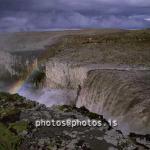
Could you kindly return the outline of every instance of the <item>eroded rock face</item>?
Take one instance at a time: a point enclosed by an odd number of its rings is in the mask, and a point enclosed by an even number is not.
[[[114,71],[102,70],[99,70],[95,71],[90,71],[88,77],[83,86],[78,99],[77,104],[78,107],[84,106],[90,110],[91,111],[99,114],[103,114],[106,118],[110,118],[112,117],[118,120],[120,127],[122,127],[122,130],[127,131],[127,132],[132,131],[138,133],[145,133],[145,134],[150,132],[150,117],[149,119],[150,113],[149,107],[150,105],[149,101],[150,99],[150,72],[148,71]]]
[[[83,85],[83,83],[86,78],[87,72],[88,70],[89,69],[83,66],[82,68],[81,64],[75,63],[62,62],[57,59],[52,59],[46,63],[46,69],[47,85],[50,87],[57,87],[70,88],[77,89],[78,85]]]
[[[149,119],[150,113],[149,109],[150,103],[149,104],[150,94],[150,73],[149,68],[143,67],[135,67],[124,65],[119,66],[115,65],[86,64],[73,63],[60,61],[57,59],[51,59],[46,66],[46,78],[48,86],[52,87],[67,88],[72,88],[76,91],[77,95],[75,101],[77,101],[77,107],[85,106],[87,108],[91,111],[99,114],[103,114],[107,119],[117,119],[119,124],[119,128],[120,128],[125,132],[130,132],[130,131],[138,133],[142,133],[144,134],[149,133],[150,129],[150,117]]]
[[[118,120],[123,129],[128,129],[128,131],[145,133],[149,133],[149,118],[150,114],[149,109],[150,90],[149,65],[150,64],[149,57],[149,39],[150,35],[148,31],[133,31],[136,33],[126,31],[128,32],[114,33],[110,35],[109,33],[103,35],[94,33],[95,34],[78,35],[74,36],[74,35],[63,37],[60,43],[54,43],[57,45],[50,47],[46,54],[49,54],[47,58],[50,57],[54,57],[55,58],[50,58],[48,62],[46,62],[46,83],[48,87],[57,88],[73,89],[77,94],[75,98],[75,103],[77,100],[77,106],[79,107],[84,106],[91,111],[101,114],[101,112],[104,116],[113,118]],[[32,40],[26,43],[32,49]],[[16,47],[24,49],[21,43],[21,45]],[[35,44],[37,49],[41,45]],[[48,44],[50,41],[46,37]],[[48,53],[52,52],[52,56]],[[35,43],[40,40],[39,38]],[[27,46],[24,50],[27,50]]]
[[[145,150],[150,148],[150,142],[149,135],[137,135],[132,133],[128,136],[126,136],[120,131],[110,127],[109,123],[100,115],[93,113],[89,112],[85,107],[79,108],[72,106],[65,105],[61,106],[54,106],[50,108],[46,107],[45,105],[41,105],[35,102],[27,100],[27,99],[16,94],[12,95],[5,93],[0,93],[0,102],[1,106],[0,117],[0,130],[1,128],[0,137],[1,143],[0,148],[3,150],[10,148],[12,150],[20,149],[23,150],[29,149],[30,150],[41,150],[39,149],[51,150],[98,150],[102,148],[106,150],[114,149],[129,150],[133,150],[138,149]],[[81,121],[89,119],[92,120],[98,120],[103,122],[103,125],[100,127],[80,126],[72,128],[73,127],[56,127],[43,125],[43,126],[35,127],[35,121],[43,119],[44,121],[54,119],[56,122],[57,120],[78,119]],[[11,117],[13,119],[7,119]]]
[[[13,60],[14,62],[14,57],[10,54],[6,52],[0,51],[0,77],[2,78],[6,77],[7,74],[8,76],[8,77],[14,74],[15,74],[15,70],[12,68]]]
[[[35,57],[33,56],[35,55],[29,54],[32,56],[28,57],[30,56],[25,56],[24,53],[19,54],[19,55],[15,53],[11,53],[2,51],[0,51],[0,79],[1,81],[6,79],[7,80],[15,79],[15,78],[19,79],[24,77],[34,69],[32,68],[36,68],[37,66],[37,61]]]

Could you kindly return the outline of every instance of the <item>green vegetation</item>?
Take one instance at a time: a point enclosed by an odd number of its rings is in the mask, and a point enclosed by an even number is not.
[[[35,70],[32,74],[30,78],[29,79],[30,82],[36,85],[35,86],[35,87],[39,87],[40,84],[44,83],[45,77],[46,77],[45,72],[39,70]]]
[[[47,149],[50,150],[56,149],[56,144],[52,143],[50,143],[49,145],[48,143]]]
[[[18,94],[14,94],[12,95],[8,93],[1,92],[0,95],[0,122],[1,120],[0,127],[0,150],[19,150],[19,148],[18,148],[22,139],[23,138],[19,135],[24,131],[28,132],[28,122],[24,121],[19,121],[19,116],[21,111],[25,109],[28,109],[34,107],[34,102],[28,101],[23,97],[19,96]]]
[[[67,105],[60,105],[62,106],[57,106],[59,110],[65,112],[69,112],[73,111],[74,107]]]
[[[30,101],[26,101],[26,99],[25,98],[20,96],[17,94],[13,94],[13,95],[6,93],[1,92],[0,95],[0,120],[6,119],[10,120],[8,119],[9,117],[11,121],[11,117],[13,120],[13,116],[15,116],[19,114],[22,110],[34,107],[34,103]]]
[[[13,44],[8,46],[7,50],[12,49],[20,51],[30,49],[35,50],[44,48],[43,44],[38,42],[42,40],[45,44],[50,46],[45,47],[44,54],[38,58],[38,63],[44,65],[51,57],[58,58],[59,61],[70,62],[78,62],[74,65],[89,64],[114,64],[121,65],[119,64],[132,65],[137,65],[150,66],[150,30],[132,31],[126,31],[120,30],[112,31],[108,30],[108,32],[103,30],[89,30],[85,31],[81,31],[72,33],[67,32],[63,35],[58,37],[50,43],[49,41],[50,33],[29,33],[31,36],[22,34],[22,39],[18,32],[16,39],[11,37],[14,42],[8,42]],[[31,133],[29,138],[27,142],[36,146],[40,143],[44,143],[37,140],[33,134],[32,130],[29,130],[28,122],[19,120],[21,111],[35,107],[35,102],[28,101],[23,97],[22,97],[17,94],[11,95],[7,93],[0,93],[0,150],[15,150],[19,149],[20,144],[26,133],[30,133]],[[94,89],[100,89],[93,94],[102,92],[100,90],[101,87],[105,88],[108,82],[109,88],[116,81],[113,78],[113,73],[110,72],[110,81],[108,73],[108,78],[103,70],[102,72],[106,78],[102,78],[101,72],[95,72],[90,75],[89,81],[87,78],[88,84],[85,86],[89,88],[89,92],[86,94],[93,92]],[[67,114],[71,114],[70,118],[71,117],[78,118],[73,114],[80,114],[91,119],[100,119],[105,122],[106,122],[101,115],[94,113],[89,112],[85,107],[77,108],[73,106],[64,105],[62,106],[58,106],[56,109],[62,111],[63,117]],[[35,85],[37,87],[44,82],[45,77],[45,73],[39,69],[34,72],[31,80]],[[138,75],[138,81],[141,77],[140,87],[138,92],[146,94],[148,93],[148,87],[145,83],[149,79],[146,74],[147,80],[144,79],[143,75]],[[52,142],[54,141],[47,140],[49,150],[54,149],[55,146],[60,146],[62,141],[58,139],[56,140],[54,145],[48,142]],[[44,111],[40,111],[40,109],[36,109],[34,117],[34,111],[31,113],[34,119],[37,115],[40,117],[49,114]],[[47,132],[41,128],[41,136],[39,130],[33,130],[42,138],[44,134],[51,137],[53,136],[51,132]],[[136,103],[140,100],[133,99],[135,100],[130,105],[126,107],[124,112],[129,111],[130,107],[134,105],[135,101]],[[95,102],[98,102],[99,97],[94,95],[93,98]],[[123,77],[121,73],[120,76],[115,76],[117,74],[114,74],[115,79],[119,80],[119,78]],[[118,143],[123,147],[127,147],[126,143]],[[37,34],[37,37],[32,38],[32,34]],[[115,93],[116,88],[112,88],[112,93]],[[82,147],[81,141],[79,141],[78,146]],[[101,78],[105,82],[101,84],[100,80]],[[55,115],[52,112],[52,116],[59,116],[61,114]],[[24,75],[26,75],[26,72],[23,67]],[[22,69],[18,68],[19,72],[22,72]],[[32,40],[25,41],[29,38],[29,36]],[[147,107],[144,111],[148,111]],[[119,108],[119,105],[114,105]],[[112,113],[116,113],[117,108],[114,112]],[[18,38],[19,42],[15,40]],[[133,89],[138,89],[138,85],[137,87]],[[58,36],[61,33],[57,33]],[[119,86],[117,84],[113,86]],[[88,87],[94,87],[91,89]],[[43,35],[43,37],[38,35]],[[144,92],[141,91],[144,89]],[[17,43],[16,45],[13,43]],[[128,94],[130,94],[128,90]],[[33,142],[35,139],[35,143]]]
[[[4,124],[0,123],[0,150],[18,150],[18,145],[20,144],[21,140],[21,139],[9,130]]]
[[[69,112],[76,111],[81,113],[82,115],[87,116],[91,119],[103,119],[103,117],[102,116],[95,113],[90,112],[89,110],[84,107],[79,108],[73,107],[75,106],[65,105],[60,105],[62,106],[58,106],[58,109],[61,111],[65,112]]]
[[[11,130],[15,130],[17,134],[18,134],[24,131],[27,131],[28,126],[28,122],[24,121],[20,121],[13,123],[9,124],[9,129]]]
[[[6,107],[8,108],[1,108],[0,111],[0,119],[10,116],[12,116],[19,113],[20,112],[19,109],[11,107]]]
[[[23,101],[26,99],[24,97],[20,96],[17,94],[11,94],[3,92],[0,92],[0,101],[1,105],[2,103],[13,102],[17,101],[15,102],[19,101]]]

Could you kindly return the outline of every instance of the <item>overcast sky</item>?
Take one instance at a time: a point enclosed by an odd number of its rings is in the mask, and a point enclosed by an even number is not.
[[[57,29],[61,28],[63,29],[78,28],[126,28],[131,29],[142,28],[146,28],[150,27],[150,0],[0,0],[0,32],[11,31],[21,31],[44,30]]]

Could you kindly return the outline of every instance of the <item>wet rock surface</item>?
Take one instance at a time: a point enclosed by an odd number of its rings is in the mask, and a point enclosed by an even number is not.
[[[113,118],[119,120],[120,130],[124,132],[132,132],[140,134],[150,134],[150,113],[149,109],[150,89],[150,54],[149,50],[150,44],[150,30],[136,30],[132,31],[116,29],[114,30],[110,30],[86,30],[74,31],[52,32],[35,32],[4,34],[0,34],[0,89],[3,91],[9,91],[10,93],[14,93],[18,92],[18,81],[23,82],[29,78],[34,87],[43,88],[47,87],[66,91],[68,92],[62,92],[64,98],[60,101],[71,101],[79,107],[83,106],[92,112],[105,116],[106,119]],[[11,77],[13,81],[11,84],[7,83]],[[57,99],[63,96],[55,94]],[[58,101],[53,100],[54,104],[58,104]],[[44,101],[42,97],[42,103],[49,103]],[[22,96],[27,96],[30,92]],[[30,98],[28,99],[37,100]],[[74,98],[74,93],[76,94]]]
[[[114,128],[110,127],[109,123],[100,115],[95,114],[90,112],[84,107],[78,108],[71,106],[66,105],[60,106],[54,106],[49,108],[44,105],[39,104],[28,100],[16,94],[12,95],[5,93],[0,93],[0,101],[1,105],[0,118],[0,149],[3,150],[9,149],[14,150],[24,150],[28,149],[31,150],[101,150],[99,149],[106,150],[118,149],[121,150],[133,150],[140,149],[138,150],[150,149],[150,135],[137,135],[133,133],[127,136],[123,135],[121,131],[119,131]],[[47,120],[64,120],[71,119],[88,120],[86,119],[94,120],[98,120],[102,121],[103,126],[99,127],[82,126],[72,127],[61,127],[47,126],[45,125],[37,127],[35,126],[35,122],[40,119]],[[10,118],[14,118],[7,120],[3,118]]]

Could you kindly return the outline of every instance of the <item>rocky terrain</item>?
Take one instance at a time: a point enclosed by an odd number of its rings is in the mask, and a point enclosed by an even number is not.
[[[27,120],[31,123],[30,132],[25,132],[25,140],[20,144],[22,150],[28,147],[31,149],[40,149],[41,144],[43,149],[52,146],[51,149],[71,149],[70,144],[73,149],[94,149],[105,146],[101,149],[149,149],[150,119],[150,58],[150,29],[133,31],[119,30],[115,30],[91,30],[73,31],[51,32],[23,33],[1,34],[0,37],[0,52],[9,57],[9,65],[5,66],[5,68],[15,68],[10,66],[15,63],[11,61],[12,56],[17,56],[17,61],[21,56],[21,64],[19,74],[23,74],[24,80],[28,79],[28,81],[32,83],[37,87],[43,88],[47,87],[53,89],[59,89],[67,91],[68,93],[74,93],[69,98],[74,106],[67,106],[46,108],[46,107],[33,102],[36,106],[32,106],[32,110],[25,107],[25,111],[19,113],[19,119],[14,121]],[[57,118],[55,119],[73,117],[78,118],[85,118],[90,114],[89,110],[93,114],[95,113],[104,117],[104,122],[110,118],[118,121],[118,129],[110,129],[110,126],[106,123],[108,128],[94,129],[91,133],[89,128],[87,133],[83,134],[84,140],[82,138],[83,129],[65,131],[58,128],[54,133],[52,128],[46,127],[41,128],[38,130],[33,127],[33,120],[42,116],[45,118]],[[4,123],[5,118],[2,122],[2,126],[9,132],[7,129],[9,123]],[[97,138],[94,130],[101,136]],[[2,64],[6,64],[0,56]],[[20,100],[20,97],[15,98]],[[92,142],[85,142],[90,140]]]
[[[150,69],[150,50],[149,48],[150,34],[149,30],[145,30],[141,31],[117,31],[112,33],[108,33],[102,34],[98,33],[90,35],[83,35],[65,36],[63,39],[55,49],[59,51],[54,57],[50,58],[46,64],[46,83],[49,87],[54,88],[63,88],[74,89],[78,95],[75,98],[75,102],[78,107],[84,106],[91,111],[105,116],[107,119],[112,118],[116,118],[119,122],[120,127],[125,133],[134,132],[142,134],[150,133],[150,113],[149,109],[150,103],[150,75],[149,77]]]
[[[3,150],[27,150],[25,149],[34,150],[87,150],[92,150],[106,149],[113,150],[117,149],[126,150],[133,150],[137,149],[142,150],[150,148],[150,135],[142,135],[131,134],[128,136],[124,136],[121,131],[115,129],[111,127],[109,123],[100,115],[95,114],[90,112],[84,107],[78,108],[71,106],[63,105],[65,106],[54,106],[48,109],[45,105],[41,105],[35,102],[27,100],[23,97],[16,94],[12,95],[5,93],[0,93],[0,103],[1,107],[0,112],[0,149]],[[71,128],[73,127],[58,127],[46,126],[36,127],[34,122],[38,119],[42,119],[49,120],[53,119],[58,120],[70,119],[88,120],[86,119],[96,120],[101,120],[104,125],[100,127],[94,127],[82,126]]]

